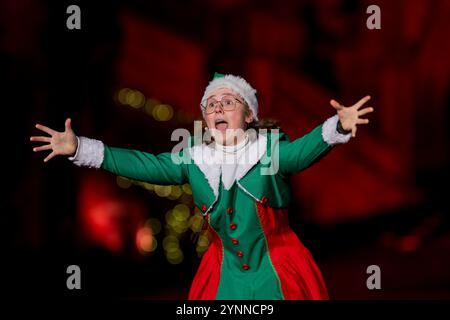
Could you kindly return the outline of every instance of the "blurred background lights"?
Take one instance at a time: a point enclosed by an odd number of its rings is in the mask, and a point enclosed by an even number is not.
[[[132,183],[132,181],[131,180],[121,176],[117,176],[116,178],[116,182],[118,186],[125,189],[130,187]]]
[[[182,262],[184,258],[183,252],[181,250],[177,249],[166,253],[166,256],[169,263],[174,264],[178,264]]]
[[[200,234],[197,245],[200,247],[207,247],[209,244],[209,240],[207,236],[203,234],[201,236]]]
[[[146,101],[144,94],[138,90],[134,90],[129,88],[124,88],[120,90],[119,91],[117,95],[117,100],[123,105],[128,105],[134,108],[138,108],[143,107]]]
[[[175,217],[173,216],[173,212],[174,211],[170,210],[165,214],[165,218],[168,225],[173,227],[177,222],[176,221]]]
[[[122,88],[117,92],[116,97],[116,101],[123,105],[127,105],[137,109],[143,107],[143,111],[154,118],[157,121],[167,121],[171,120],[174,116],[174,111],[171,105],[162,103],[156,99],[152,98],[146,99],[145,95],[141,91],[134,89],[126,88]],[[185,115],[180,116],[178,111],[177,120],[181,122],[186,122],[192,118]]]
[[[158,185],[154,185],[154,190],[157,195],[161,197],[166,197],[170,195],[172,190],[172,186],[166,186]]]
[[[199,235],[199,236],[196,247],[196,251],[199,257],[201,257],[208,248],[210,241],[210,239],[211,235],[209,231],[206,231]]]
[[[140,91],[136,90],[132,90],[131,92],[128,92],[126,102],[127,100],[127,104],[131,106],[131,107],[138,108],[142,107],[145,103],[145,97]]]
[[[184,193],[189,194],[187,195],[192,195],[192,192],[190,184],[185,184],[181,186],[182,189]]]
[[[189,225],[192,231],[196,232],[200,232],[202,227],[202,223],[204,218],[199,214],[194,214],[196,215],[191,216],[189,220]]]
[[[170,195],[167,197],[171,200],[175,200],[179,198],[183,193],[183,191],[181,187],[179,186],[172,186]]]
[[[170,252],[178,249],[179,247],[179,242],[178,238],[172,235],[167,235],[163,240],[163,247],[166,252]]]
[[[170,105],[164,104],[160,104],[156,106],[155,106],[152,111],[152,115],[156,121],[166,121],[170,120],[173,116],[173,109]]]
[[[146,220],[145,225],[147,227],[151,228],[153,235],[154,235],[158,234],[161,230],[161,223],[158,219],[154,218],[150,218]]]
[[[138,231],[136,235],[136,244],[138,248],[141,253],[148,253],[152,252],[156,249],[157,245],[157,241],[155,237],[153,236],[152,229],[148,227],[143,227],[138,230]]]
[[[183,224],[177,224],[173,226],[173,230],[179,234],[180,234],[184,233],[187,229],[187,226]]]
[[[190,209],[184,204],[179,204],[175,206],[173,210],[173,214],[176,219],[177,220],[181,222],[184,221],[186,221],[190,215]]]
[[[127,94],[132,90],[128,88],[124,88],[120,90],[119,90],[117,95],[117,99],[121,104],[126,105],[127,103]]]
[[[149,183],[144,183],[143,185],[145,189],[150,190],[148,191],[153,191],[154,189],[154,185]]]
[[[146,101],[144,106],[144,110],[148,115],[153,116],[153,110],[156,106],[161,104],[161,102],[155,99],[151,98]]]

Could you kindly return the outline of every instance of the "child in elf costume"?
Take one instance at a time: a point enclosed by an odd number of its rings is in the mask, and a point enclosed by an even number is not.
[[[30,137],[32,141],[47,142],[33,151],[53,150],[44,160],[45,162],[57,155],[67,155],[76,165],[103,169],[121,176],[157,184],[179,184],[190,183],[195,204],[202,212],[212,235],[212,241],[203,256],[189,292],[190,299],[329,299],[322,275],[311,254],[289,226],[287,212],[290,200],[289,176],[305,169],[338,144],[347,142],[356,135],[357,125],[368,123],[368,119],[360,119],[362,115],[372,112],[373,108],[360,108],[371,98],[367,96],[351,107],[345,107],[334,100],[330,102],[337,113],[305,135],[292,141],[280,130],[264,130],[258,127],[258,103],[255,89],[243,78],[233,75],[215,74],[214,78],[206,88],[200,104],[203,117],[210,132],[211,140],[188,146],[177,153],[171,152],[156,154],[107,146],[99,140],[76,136],[71,128],[71,119],[66,119],[64,132],[58,132],[37,123],[36,127],[50,136]]]

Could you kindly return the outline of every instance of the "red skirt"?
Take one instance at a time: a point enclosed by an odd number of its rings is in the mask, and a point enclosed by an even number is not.
[[[260,221],[266,237],[267,251],[280,283],[283,299],[288,300],[322,300],[329,299],[328,293],[321,272],[309,250],[304,246],[288,224],[287,208],[272,208],[256,203]],[[219,286],[223,252],[221,239],[209,225],[208,227],[213,236],[209,247],[203,256],[189,292],[188,300],[214,300]]]

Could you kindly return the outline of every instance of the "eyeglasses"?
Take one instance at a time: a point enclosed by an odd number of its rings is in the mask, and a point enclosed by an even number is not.
[[[206,114],[211,114],[211,113],[215,112],[216,106],[220,105],[223,111],[234,111],[236,107],[236,102],[243,104],[243,102],[231,95],[224,95],[220,101],[216,100],[212,98],[207,99],[206,104],[207,105],[201,105],[202,108]]]

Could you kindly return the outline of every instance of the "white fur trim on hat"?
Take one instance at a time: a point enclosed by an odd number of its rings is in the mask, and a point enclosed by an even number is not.
[[[258,121],[258,103],[256,95],[256,91],[246,80],[241,77],[229,74],[222,77],[218,77],[213,79],[208,85],[205,90],[204,94],[200,103],[204,106],[208,97],[217,89],[222,88],[227,88],[232,90],[241,96],[247,103],[250,109],[253,113],[254,119]]]

